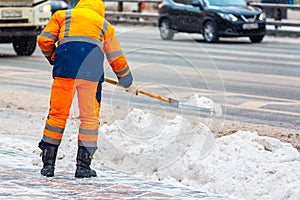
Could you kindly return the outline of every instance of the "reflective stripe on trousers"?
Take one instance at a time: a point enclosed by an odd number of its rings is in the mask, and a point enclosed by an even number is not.
[[[77,91],[80,116],[79,117],[81,122],[79,127],[78,142],[79,146],[84,146],[88,147],[97,148],[98,133],[98,129],[100,124],[99,120],[99,116],[101,96],[101,86],[99,87],[101,83],[80,79],[63,78],[55,77],[52,86],[50,101],[50,108],[48,117],[46,121],[46,125],[44,130],[43,141],[55,145],[60,145],[62,138],[64,130],[74,95],[75,91]]]

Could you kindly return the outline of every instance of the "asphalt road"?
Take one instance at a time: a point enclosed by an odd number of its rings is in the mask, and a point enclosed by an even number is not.
[[[133,74],[138,85],[144,89],[161,94],[177,98],[183,101],[187,100],[195,94],[203,95],[213,99],[217,103],[222,105],[224,113],[226,119],[252,123],[264,124],[300,130],[300,43],[299,38],[279,38],[268,36],[259,44],[251,44],[248,38],[230,39],[221,39],[220,43],[212,44],[205,43],[200,35],[177,34],[172,41],[161,41],[157,28],[149,27],[136,27],[132,28],[117,26],[118,37],[121,43],[122,49],[128,59]],[[0,69],[1,73],[0,86],[21,87],[37,92],[49,93],[51,81],[51,68],[47,63],[38,49],[31,57],[17,57],[10,44],[0,44]],[[116,97],[115,104],[133,103]],[[106,62],[106,76],[114,77]],[[137,100],[137,104],[142,102],[150,105],[151,102],[144,99]],[[103,101],[108,102],[108,98]]]

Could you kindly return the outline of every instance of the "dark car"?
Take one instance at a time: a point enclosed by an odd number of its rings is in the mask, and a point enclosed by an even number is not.
[[[202,33],[206,42],[214,42],[218,41],[219,37],[249,37],[252,43],[256,43],[261,42],[266,32],[266,21],[264,12],[259,8],[248,5],[244,0],[164,0],[159,6],[159,27],[161,38],[164,40],[171,40],[173,37],[175,32]]]

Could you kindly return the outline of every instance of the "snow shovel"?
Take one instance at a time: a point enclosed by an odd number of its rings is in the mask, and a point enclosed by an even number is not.
[[[167,97],[162,96],[142,89],[138,89],[135,95],[142,94],[152,98],[162,101],[168,104],[173,107],[181,109],[188,109],[202,111],[213,113],[214,111],[214,109],[213,108],[209,108],[197,106],[195,106],[185,103],[181,102],[178,100],[173,98]],[[112,79],[108,78],[104,78],[104,81],[113,85],[124,87],[121,85],[116,81]]]

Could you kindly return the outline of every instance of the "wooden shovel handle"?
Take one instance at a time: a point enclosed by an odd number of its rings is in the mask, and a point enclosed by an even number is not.
[[[138,89],[137,93],[140,93],[150,97],[153,98],[163,101],[167,103],[171,103],[171,99],[163,96],[152,93],[141,89]]]
[[[138,89],[137,94],[139,93],[150,97],[153,98],[163,101],[167,103],[171,103],[172,101],[172,99],[170,98],[155,94],[141,89]],[[122,87],[117,81],[107,78],[104,78],[104,81],[111,84]]]
[[[119,86],[122,87],[118,82],[112,79],[108,78],[104,78],[104,81],[113,85]]]

